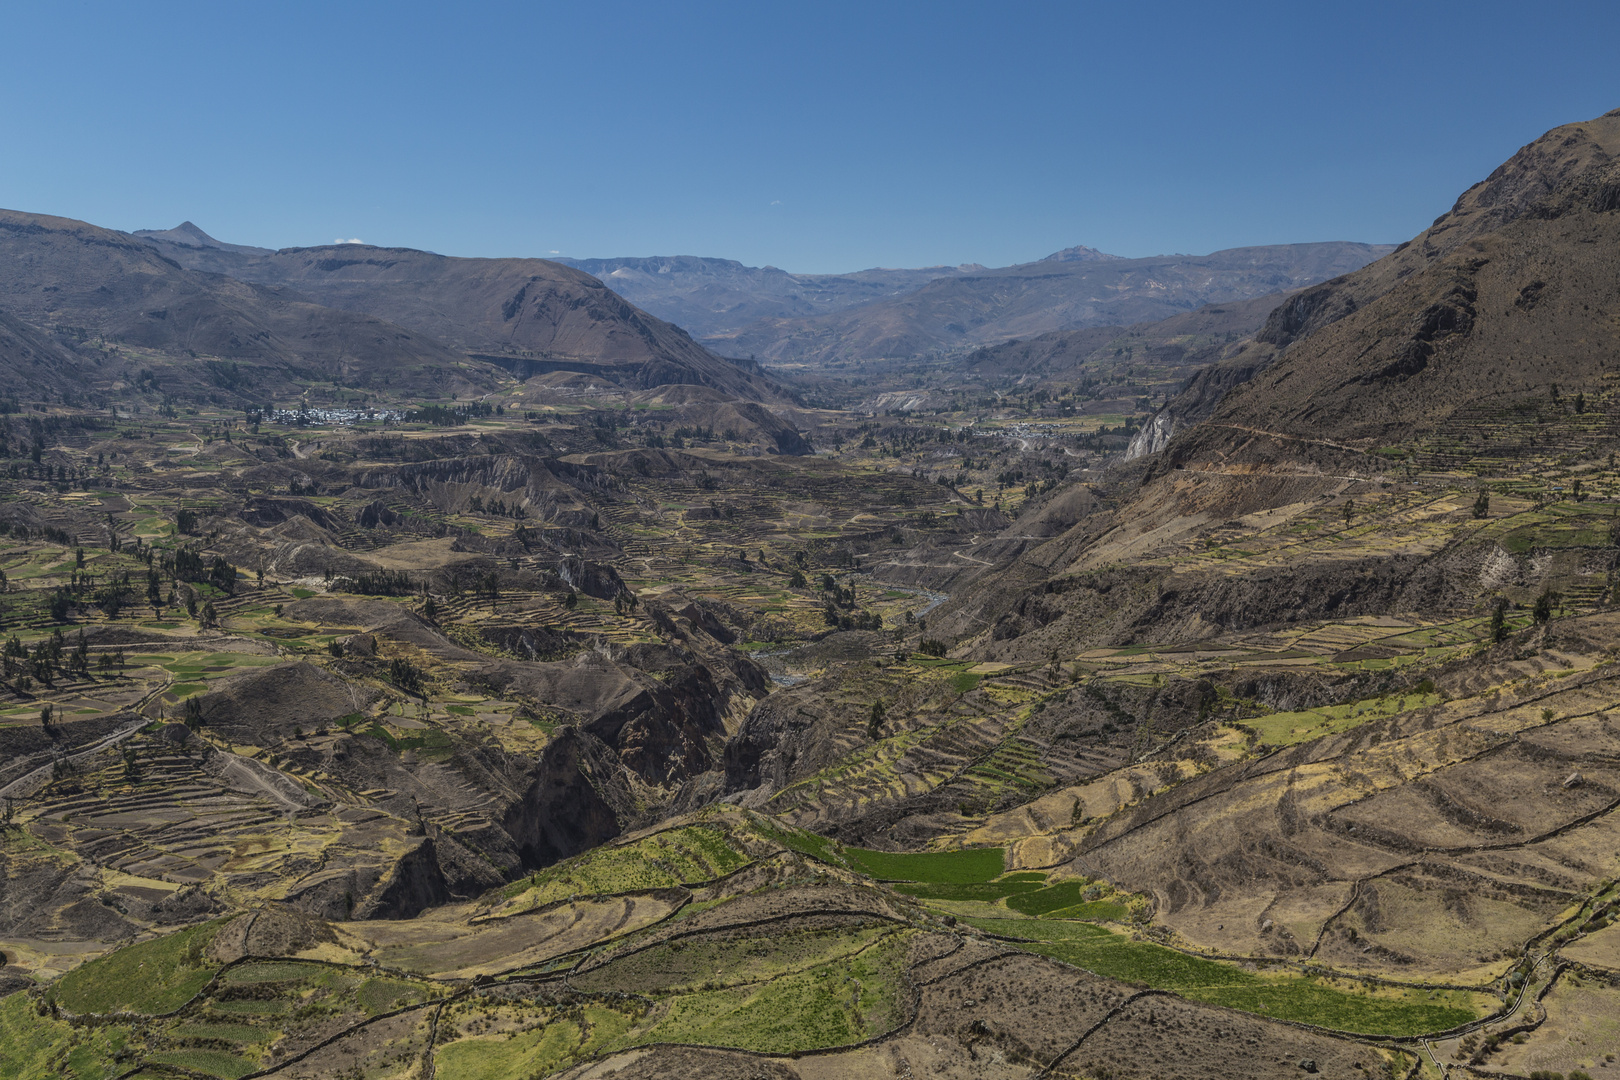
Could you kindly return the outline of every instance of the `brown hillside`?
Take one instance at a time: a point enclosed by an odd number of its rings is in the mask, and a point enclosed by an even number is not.
[[[670,384],[704,384],[733,395],[757,400],[777,398],[781,392],[765,377],[718,358],[692,340],[684,330],[648,315],[584,272],[545,260],[453,258],[410,249],[344,245],[290,249],[262,254],[175,243],[152,234],[151,244],[180,262],[216,270],[243,281],[285,287],[325,305],[395,321],[481,359],[501,364],[522,378],[552,370],[599,370],[619,384],[641,389]]]
[[[80,329],[116,342],[172,354],[227,360],[252,366],[248,381],[268,389],[291,375],[341,379],[355,386],[387,381],[396,386],[428,386],[460,380],[471,385],[493,385],[497,372],[486,365],[473,365],[435,341],[375,317],[327,308],[274,290],[185,269],[141,241],[79,220],[0,210],[0,303],[34,326]],[[187,379],[205,379],[205,369],[194,367]]]
[[[1251,457],[1295,452],[1254,443],[1255,433],[1275,432],[1293,439],[1328,440],[1359,451],[1413,443],[1461,427],[1492,426],[1489,416],[1544,406],[1562,413],[1576,411],[1576,394],[1600,394],[1620,367],[1620,266],[1614,259],[1620,227],[1620,109],[1592,121],[1557,128],[1525,147],[1416,238],[1373,266],[1301,293],[1275,312],[1252,346],[1224,366],[1262,371],[1216,406],[1209,421],[1173,443],[1172,458],[1179,463],[1238,453]]]
[[[938,280],[905,295],[814,318],[766,320],[720,342],[725,351],[808,365],[953,352],[1062,329],[1156,321],[1212,303],[1223,304],[1306,286],[1357,269],[1390,250],[1385,246],[1349,243],[1322,243],[1232,249],[1206,255],[1076,261],[1047,260]]]

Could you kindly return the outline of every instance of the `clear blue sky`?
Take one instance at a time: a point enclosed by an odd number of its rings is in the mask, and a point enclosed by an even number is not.
[[[76,217],[114,228],[169,227],[189,218],[223,240],[280,247],[352,238],[463,255],[717,255],[801,271],[1028,260],[1078,242],[1129,256],[1324,239],[1405,240],[1442,212],[1461,191],[1546,128],[1620,108],[1620,3],[973,3],[351,3],[42,3],[14,0],[6,5],[0,84],[0,206]]]

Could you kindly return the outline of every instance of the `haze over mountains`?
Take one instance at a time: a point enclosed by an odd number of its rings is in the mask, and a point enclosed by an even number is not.
[[[1299,288],[1357,269],[1391,250],[1387,245],[1338,242],[1231,249],[1204,256],[1161,256],[1143,259],[1050,260],[938,279],[912,292],[835,313],[806,318],[767,320],[710,341],[711,346],[732,355],[753,355],[778,363],[815,367],[879,359],[945,354],[1061,329],[1154,321],[1211,303],[1226,303]]]

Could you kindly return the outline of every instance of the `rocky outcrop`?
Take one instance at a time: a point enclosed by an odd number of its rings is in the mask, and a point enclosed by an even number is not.
[[[588,734],[572,727],[561,729],[545,749],[521,798],[505,812],[501,825],[514,840],[525,868],[543,867],[592,848],[621,834],[624,821],[633,817],[633,795],[620,774],[617,760],[610,749]]]

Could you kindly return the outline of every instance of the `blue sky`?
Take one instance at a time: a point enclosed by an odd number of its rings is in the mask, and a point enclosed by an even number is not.
[[[168,227],[189,218],[223,240],[280,247],[352,238],[461,255],[717,255],[809,273],[975,261],[1004,266],[1079,242],[1128,256],[1327,239],[1406,240],[1520,146],[1550,127],[1620,108],[1620,3],[1422,3],[736,3],[33,3],[7,3],[0,81],[0,206],[76,217],[114,228]]]

